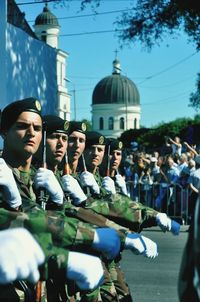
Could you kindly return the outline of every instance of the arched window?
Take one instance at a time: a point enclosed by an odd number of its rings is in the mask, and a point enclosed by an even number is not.
[[[104,122],[103,117],[100,117],[99,122],[99,130],[103,130],[104,128]]]
[[[134,129],[137,129],[137,119],[135,117],[134,122]]]
[[[120,129],[124,129],[124,118],[122,116],[120,119]]]
[[[108,128],[109,130],[113,130],[114,128],[114,121],[113,117],[109,117],[108,124]]]
[[[41,34],[41,40],[45,42],[46,42],[47,38],[46,40],[47,37],[46,36],[46,31],[42,31]]]

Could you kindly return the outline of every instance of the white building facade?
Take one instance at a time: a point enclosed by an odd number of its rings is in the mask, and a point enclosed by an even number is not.
[[[55,31],[54,24],[43,24],[44,28],[43,32],[46,31],[46,41],[39,36],[37,37],[26,21],[24,15],[19,9],[14,0],[0,0],[0,37],[1,41],[0,48],[0,65],[1,63],[0,74],[1,85],[0,94],[0,109],[2,109],[11,102],[28,97],[36,97],[42,102],[42,114],[56,114],[66,119],[70,120],[70,98],[66,86],[66,62],[68,54],[58,48],[59,26]],[[47,7],[49,20],[55,17]]]

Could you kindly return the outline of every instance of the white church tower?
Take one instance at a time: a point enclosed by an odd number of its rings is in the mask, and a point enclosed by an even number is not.
[[[57,50],[57,105],[56,112],[58,116],[67,120],[70,120],[70,96],[68,93],[66,86],[66,60],[69,54],[59,49],[59,38],[60,28],[58,20],[54,14],[52,14],[46,2],[44,9],[43,7],[43,12],[36,17],[34,27],[36,36],[42,41],[51,47],[56,48]],[[51,64],[51,62],[48,63]]]

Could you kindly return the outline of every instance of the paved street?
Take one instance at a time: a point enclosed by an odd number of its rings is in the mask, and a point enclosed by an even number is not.
[[[143,232],[143,235],[148,237],[158,243],[159,251],[159,256],[153,260],[147,259],[142,256],[135,256],[129,251],[123,252],[123,259],[121,263],[126,276],[126,279],[130,287],[133,296],[134,302],[178,302],[177,289],[177,282],[182,253],[184,247],[187,239],[188,233],[184,230],[188,230],[188,226],[182,226],[181,231],[179,236],[174,236],[170,233],[162,233],[159,228],[148,229],[147,231]]]

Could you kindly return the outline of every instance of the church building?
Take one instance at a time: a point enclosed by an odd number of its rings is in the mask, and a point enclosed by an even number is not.
[[[18,6],[14,0],[0,0],[0,35],[1,39],[0,50],[0,56],[1,66],[0,73],[1,89],[0,93],[1,105],[1,109],[13,101],[22,99],[31,96],[37,98],[42,102],[42,114],[55,114],[65,119],[70,120],[70,97],[66,85],[66,69],[68,53],[59,48],[59,38],[60,28],[57,17],[51,12],[46,2],[42,12],[35,18],[34,31],[29,25],[25,18],[25,14],[21,12]]]
[[[99,81],[95,87],[93,91],[92,100],[92,126],[93,130],[101,133],[107,137],[119,138],[122,133],[127,130],[132,129],[138,129],[140,126],[140,114],[141,116],[140,98],[138,90],[136,86],[132,80],[125,76],[121,75],[121,69],[119,60],[115,59],[113,62],[113,70],[112,75],[106,77]]]

